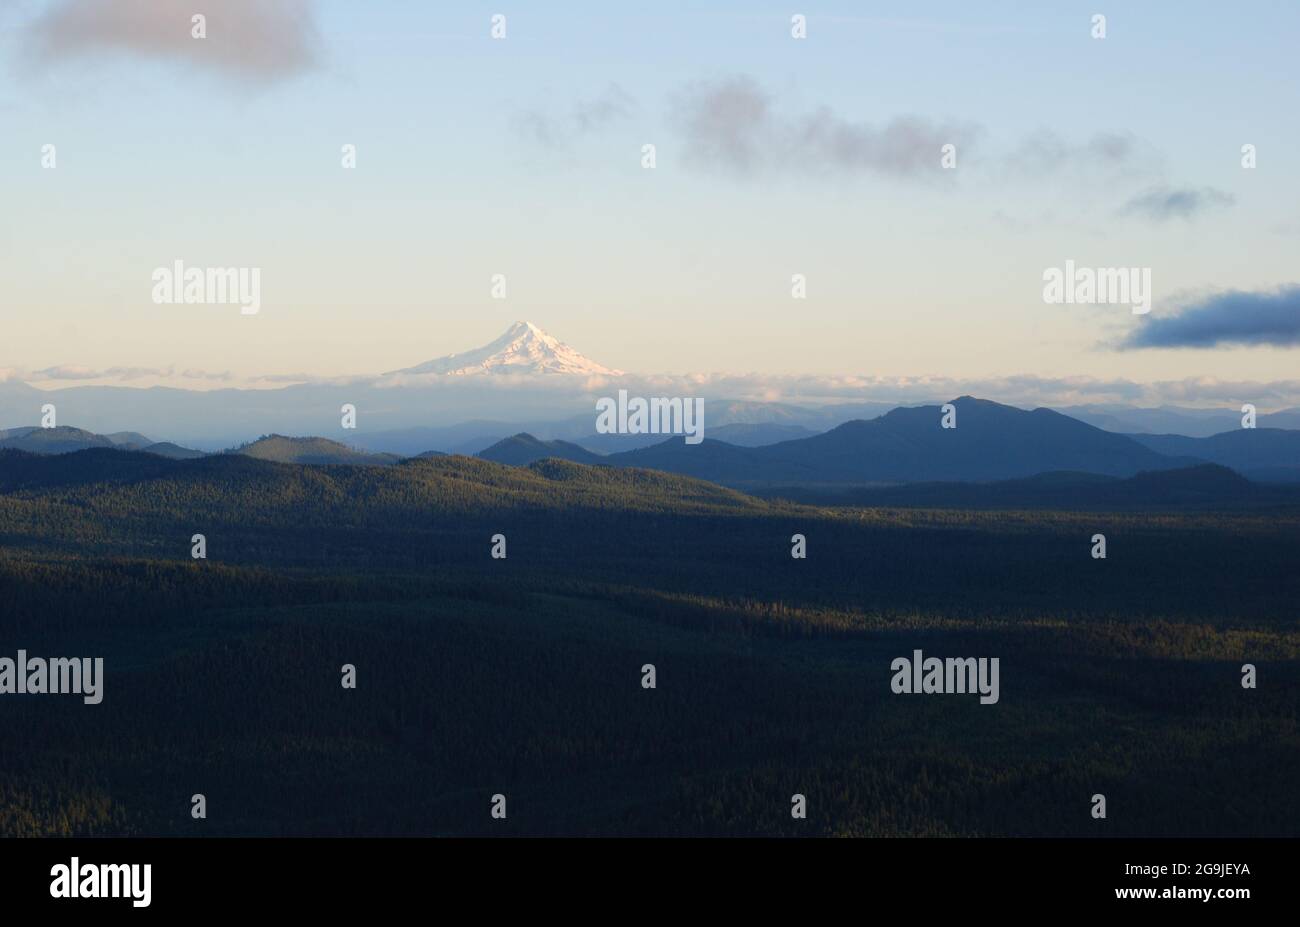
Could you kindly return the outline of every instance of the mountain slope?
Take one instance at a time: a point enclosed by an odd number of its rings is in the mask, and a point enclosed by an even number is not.
[[[588,464],[595,464],[603,461],[600,456],[572,443],[558,440],[543,441],[527,433],[521,433],[505,439],[480,452],[477,456],[483,459],[514,466],[525,466],[547,458],[555,458]]]
[[[449,376],[468,376],[486,374],[545,374],[619,376],[622,372],[596,363],[529,322],[517,321],[501,336],[482,348],[439,358],[411,367],[389,372],[384,376],[433,374]]]

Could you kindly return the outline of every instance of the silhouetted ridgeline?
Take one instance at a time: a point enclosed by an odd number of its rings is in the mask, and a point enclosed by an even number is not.
[[[1172,469],[1200,461],[1161,454],[1126,436],[1112,434],[1047,409],[1028,411],[964,396],[954,401],[956,428],[941,428],[942,410],[937,406],[899,408],[870,421],[852,421],[817,436],[755,448],[740,448],[709,440],[691,447],[679,439],[648,448],[609,456],[608,463],[668,470],[736,486],[772,484],[850,484],[934,481],[983,481],[1021,478],[1045,472],[1066,470],[1126,477],[1145,470]]]
[[[1256,481],[1300,483],[1300,432],[1263,428],[1241,429],[1207,438],[1187,438],[1176,435],[1119,435],[1047,409],[1028,411],[965,396],[953,402],[955,428],[941,428],[943,410],[937,406],[896,409],[871,420],[851,420],[818,435],[796,425],[732,424],[706,430],[707,439],[696,446],[658,435],[594,435],[580,443],[540,439],[524,431],[495,441],[479,437],[468,442],[482,459],[521,467],[549,457],[590,464],[660,470],[769,494],[774,487],[791,487],[810,492],[913,483],[1006,482],[1042,477],[1059,482],[1054,473],[1092,474],[1122,478],[1216,462]],[[0,432],[0,447],[50,454],[117,446],[181,459],[202,456],[201,452],[152,440],[132,431],[103,436],[64,426],[48,429],[29,427]],[[284,463],[393,465],[403,456],[363,449],[321,437],[288,437],[272,434],[226,452]],[[491,423],[467,424],[458,430],[407,430],[387,439],[380,435],[356,435],[353,439],[373,447],[389,439],[407,450],[422,437],[465,444],[465,434],[495,426]],[[438,456],[439,448],[415,450],[414,457]],[[1038,494],[1032,486],[1024,485],[1031,498]]]
[[[1162,454],[1193,457],[1230,467],[1253,479],[1300,482],[1300,431],[1271,428],[1235,429],[1206,438],[1191,438],[1178,435],[1132,435],[1134,440]]]

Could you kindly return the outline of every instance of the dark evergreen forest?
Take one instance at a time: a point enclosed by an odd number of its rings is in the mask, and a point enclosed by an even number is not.
[[[1294,772],[1300,764],[1300,508],[1124,512],[830,507],[761,499],[689,478],[547,460],[523,469],[455,456],[412,460],[390,467],[285,465],[233,455],[178,461],[110,449],[50,457],[0,453],[0,655],[103,656],[103,703],[91,707],[75,696],[11,695],[0,698],[0,834],[243,834],[1298,835],[1300,824]],[[894,695],[889,663],[912,652],[1001,659],[1001,697]],[[508,818],[490,817],[491,795],[508,796]],[[793,794],[807,796],[807,820],[791,818]],[[1107,819],[1091,818],[1093,794],[1107,795]],[[1090,556],[1094,533],[1107,535],[1107,559]],[[791,558],[792,534],[807,537],[807,559]],[[193,794],[207,796],[207,819],[190,816]],[[1242,664],[1257,666],[1257,688],[1242,688]],[[191,558],[193,535],[205,535],[207,559]],[[356,666],[356,689],[340,685],[343,664]],[[643,665],[655,665],[656,688],[642,688]],[[491,557],[495,534],[506,536],[506,558]]]

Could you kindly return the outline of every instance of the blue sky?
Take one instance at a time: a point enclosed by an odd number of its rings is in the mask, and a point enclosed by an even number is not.
[[[18,0],[0,13],[0,183],[7,218],[0,231],[5,328],[0,367],[34,382],[114,382],[201,386],[250,382],[261,375],[366,375],[487,343],[516,319],[528,319],[602,363],[632,371],[972,378],[1032,376],[1107,381],[1295,382],[1294,316],[1295,253],[1300,246],[1298,5],[1182,3],[663,3],[625,10],[598,3],[291,2],[257,61],[228,34],[258,27],[231,17],[244,0],[211,9],[203,53],[188,34],[193,1],[142,4],[178,32],[139,42],[96,20],[96,0]],[[193,265],[261,267],[264,310],[250,318],[229,307],[154,305],[149,272],[180,258]],[[1086,266],[1151,267],[1155,299],[1149,318],[1119,306],[1047,306],[1042,299],[1042,272],[1069,259]],[[1134,331],[1185,312],[1248,314],[1265,302],[1278,335],[1182,347]],[[951,135],[959,146],[955,171],[929,170],[929,150]],[[762,106],[761,125],[712,125],[752,106]],[[790,38],[791,14],[807,15],[808,39]],[[791,274],[806,274],[808,299],[791,299]],[[507,275],[508,299],[490,298],[492,274]],[[340,169],[342,144],[357,145],[357,169]],[[1133,203],[1193,203],[1170,216]],[[507,38],[489,38],[490,16],[507,16]],[[40,168],[44,144],[57,144],[57,169]],[[1092,14],[1106,14],[1107,38],[1090,37]],[[1243,143],[1257,146],[1258,167],[1240,167]],[[644,143],[657,146],[655,170],[640,167]]]

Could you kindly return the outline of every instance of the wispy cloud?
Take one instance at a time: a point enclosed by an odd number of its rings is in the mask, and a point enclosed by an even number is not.
[[[1231,206],[1236,200],[1231,194],[1211,188],[1181,188],[1159,187],[1139,193],[1122,206],[1119,211],[1121,215],[1138,217],[1160,222],[1176,218],[1189,220],[1204,212]]]
[[[191,368],[178,373],[174,367],[121,367],[97,368],[79,365],[59,365],[34,371],[27,378],[38,380],[76,381],[99,381],[104,380],[131,381],[145,379],[170,379],[176,377],[193,380],[228,381],[232,379],[230,372],[210,372]]]
[[[60,365],[34,371],[34,378],[44,380],[97,380],[110,379],[127,381],[148,378],[168,378],[175,374],[174,368],[126,367],[94,368],[77,365]]]
[[[633,115],[637,106],[636,101],[616,84],[610,84],[601,94],[577,102],[570,113],[559,115],[538,109],[526,109],[517,116],[517,127],[524,136],[548,148],[561,148],[583,136],[598,132]]]
[[[760,374],[698,374],[677,376],[626,377],[618,385],[643,390],[643,394],[689,395],[806,405],[868,401],[907,405],[947,400],[960,395],[971,395],[1029,408],[1036,406],[1056,407],[1094,403],[1114,403],[1137,407],[1170,404],[1208,407],[1250,401],[1265,407],[1278,408],[1300,404],[1300,379],[1273,381],[1229,380],[1206,376],[1146,382],[1129,379],[1086,376],[1044,376],[1029,374],[967,378],[938,375],[908,376],[848,375],[834,376],[775,376]]]
[[[1234,290],[1213,294],[1186,305],[1175,315],[1150,317],[1121,344],[1127,348],[1208,348],[1225,345],[1290,347],[1300,345],[1300,284],[1289,284],[1270,291],[1251,292]]]
[[[259,382],[278,384],[319,383],[334,382],[343,378],[332,378],[304,373],[290,373],[288,374],[269,374],[256,376],[250,379]]]
[[[969,146],[981,132],[977,125],[950,121],[937,122],[917,115],[899,115],[880,125],[845,120],[824,106],[802,114],[779,113],[770,94],[750,77],[738,76],[722,80],[692,84],[677,94],[673,101],[674,118],[683,137],[686,159],[698,165],[739,175],[787,171],[848,174],[869,173],[912,178],[942,176],[941,151],[945,144]]]
[[[756,373],[631,374],[618,378],[574,378],[549,376],[451,377],[318,377],[306,374],[267,375],[242,378],[191,370],[177,374],[170,385],[181,387],[185,380],[230,380],[235,389],[257,391],[289,387],[297,391],[284,408],[300,401],[318,407],[320,396],[302,390],[346,388],[385,396],[381,404],[391,409],[415,408],[448,424],[474,416],[499,417],[520,413],[521,403],[553,412],[568,402],[576,408],[589,408],[591,396],[608,395],[611,388],[627,388],[640,395],[691,395],[709,399],[783,403],[808,406],[862,402],[908,405],[947,401],[956,396],[971,395],[1028,408],[1111,403],[1139,407],[1172,404],[1201,407],[1228,407],[1248,401],[1270,409],[1300,406],[1300,379],[1267,381],[1230,380],[1206,376],[1147,382],[1128,379],[1084,376],[1044,376],[1029,374],[967,378],[941,375],[885,376],[866,374],[824,375],[771,375]],[[12,381],[121,380],[118,389],[135,388],[128,382],[167,372],[170,368],[109,368],[104,370],[65,367],[27,373],[10,370]]]
[[[1071,140],[1051,130],[1041,129],[1028,135],[1013,149],[995,164],[1001,175],[1011,180],[1038,179],[1063,173],[1086,174],[1108,177],[1123,173],[1148,174],[1158,170],[1160,158],[1154,150],[1132,133],[1112,131],[1096,133],[1082,141]]]
[[[151,0],[54,0],[43,13],[29,23],[25,34],[29,56],[39,64],[50,64],[77,57],[109,53],[184,64],[209,70],[240,83],[262,85],[294,77],[317,66],[321,58],[315,16],[317,0],[229,0],[198,6]],[[192,37],[192,17],[200,13],[206,17],[206,38]]]

